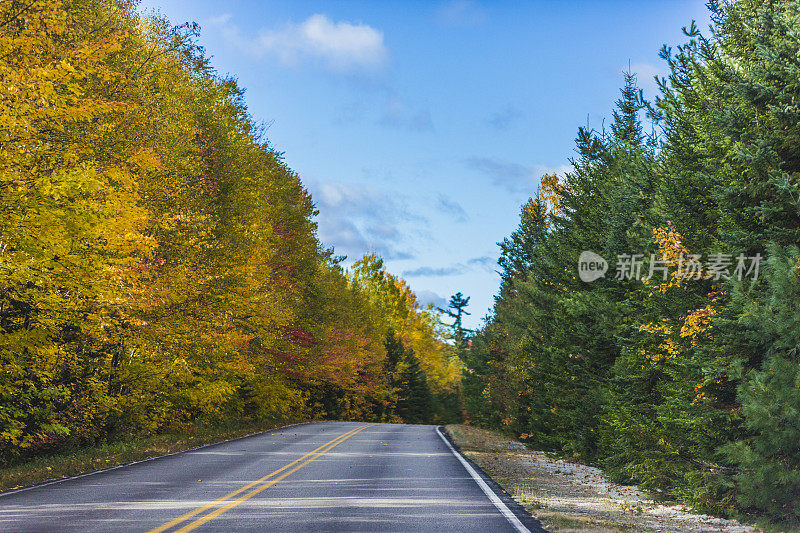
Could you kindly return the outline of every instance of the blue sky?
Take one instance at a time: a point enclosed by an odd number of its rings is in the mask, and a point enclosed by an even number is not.
[[[598,130],[608,118],[629,62],[646,94],[654,94],[653,76],[666,70],[657,53],[663,44],[676,45],[685,40],[680,30],[694,19],[705,30],[709,20],[703,1],[537,1],[521,2],[450,0],[441,2],[403,1],[262,1],[144,0],[142,11],[157,10],[176,24],[192,20],[202,26],[201,40],[218,71],[235,76],[246,90],[248,108],[255,120],[269,125],[268,139],[306,183],[317,205],[320,239],[353,261],[368,251],[384,256],[390,270],[406,278],[422,300],[441,304],[457,290],[471,297],[469,327],[477,325],[490,308],[500,280],[495,271],[499,242],[517,226],[519,206],[533,193],[543,172],[567,170],[578,126],[588,124]]]

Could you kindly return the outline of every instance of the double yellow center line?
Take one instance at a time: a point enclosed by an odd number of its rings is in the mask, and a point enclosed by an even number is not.
[[[196,519],[177,530],[176,533],[183,533],[191,531],[238,505],[279,482],[306,465],[320,457],[334,447],[370,426],[365,425],[356,428],[334,439],[275,471],[190,512],[185,514],[149,531],[148,533],[162,533],[185,522],[190,519],[215,507],[215,510]]]

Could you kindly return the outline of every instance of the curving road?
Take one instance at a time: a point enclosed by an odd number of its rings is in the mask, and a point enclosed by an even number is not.
[[[535,520],[507,498],[498,487],[452,449],[435,426],[322,422],[288,427],[203,448],[0,495],[0,532],[78,531],[85,532],[139,531],[143,532],[274,531],[455,531],[506,532],[543,531]]]

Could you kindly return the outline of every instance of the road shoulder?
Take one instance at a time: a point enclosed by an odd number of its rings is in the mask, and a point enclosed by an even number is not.
[[[448,425],[445,431],[466,458],[488,473],[506,497],[514,500],[542,523],[546,531],[571,532],[663,532],[668,531],[694,533],[716,532],[737,533],[757,533],[757,529],[734,521],[703,515],[692,514],[688,508],[680,505],[666,505],[655,502],[635,487],[619,485],[608,481],[599,469],[555,458],[546,453],[529,450],[522,443],[494,432],[463,425]]]
[[[463,454],[447,429],[439,426],[438,431],[439,435],[450,445],[450,449],[457,457],[469,465],[468,473],[473,476],[478,475],[485,485],[487,490],[491,491],[500,502],[499,509],[505,514],[504,510],[510,512],[513,516],[510,521],[518,531],[528,531],[535,533],[546,531],[539,520],[533,517],[529,511],[517,501],[499,484],[478,465],[467,456]]]

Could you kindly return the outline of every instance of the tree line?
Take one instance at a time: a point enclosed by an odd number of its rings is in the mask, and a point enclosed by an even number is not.
[[[173,28],[164,18],[140,16],[135,3],[127,0],[7,0],[0,3],[0,465],[59,449],[222,422],[322,418],[398,421],[430,421],[456,418],[461,366],[436,312],[421,308],[406,282],[389,273],[378,256],[365,256],[349,269],[317,240],[314,203],[297,174],[290,169],[246,110],[242,91],[233,78],[218,75],[196,42],[198,27],[189,24]]]
[[[706,34],[693,24],[685,29],[685,44],[660,51],[670,74],[657,78],[659,93],[651,103],[644,98],[633,75],[628,72],[608,130],[579,129],[571,171],[562,176],[544,175],[539,193],[522,206],[519,227],[500,244],[501,287],[491,316],[470,342],[463,385],[468,418],[473,422],[514,432],[534,446],[558,451],[603,467],[617,480],[637,483],[654,493],[681,499],[703,509],[726,513],[744,510],[778,521],[800,521],[800,148],[800,6],[794,1],[710,1],[712,25]],[[589,250],[613,263],[605,275],[590,283],[579,279],[579,257]],[[641,276],[618,276],[613,259],[642,254]],[[724,258],[713,270],[704,265],[693,276],[677,275],[688,259],[698,256]],[[734,276],[738,256],[762,259],[758,273],[747,263],[748,276]],[[656,260],[669,274],[648,275]]]

